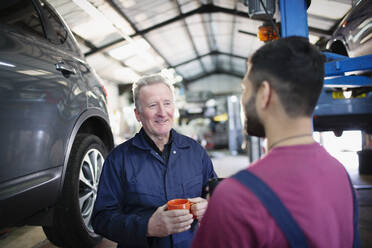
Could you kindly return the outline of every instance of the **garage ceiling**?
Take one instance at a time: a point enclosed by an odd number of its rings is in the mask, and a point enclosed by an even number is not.
[[[233,0],[104,0],[48,0],[63,17],[72,30],[89,62],[103,79],[122,84],[130,83],[137,78],[142,75],[163,71],[176,82],[182,82],[185,86],[189,83],[213,74],[220,73],[242,78],[245,71],[245,60],[262,44],[255,35],[262,22],[248,18],[248,9],[241,1]],[[308,19],[310,39],[314,43],[322,38],[326,38],[330,36],[340,20],[352,6],[351,0],[313,0],[308,11]]]

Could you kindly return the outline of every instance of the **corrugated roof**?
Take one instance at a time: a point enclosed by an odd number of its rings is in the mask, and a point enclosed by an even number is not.
[[[262,44],[255,35],[262,21],[250,19],[248,15],[248,9],[241,1],[229,0],[142,0],[138,1],[132,0],[48,0],[65,19],[78,39],[83,51],[92,65],[103,78],[120,83],[127,83],[140,75],[158,72],[164,68],[174,68],[176,74],[182,76],[184,84],[214,73],[223,73],[243,77],[245,70],[245,60]],[[322,36],[329,36],[339,21],[351,7],[350,1],[342,0],[312,0],[308,13],[309,31],[314,42]],[[116,71],[110,74],[110,70]]]

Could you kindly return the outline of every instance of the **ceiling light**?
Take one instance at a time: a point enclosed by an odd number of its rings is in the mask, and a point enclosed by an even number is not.
[[[95,44],[96,43],[100,43],[103,40],[108,36],[113,34],[117,32],[112,26],[107,24],[108,23],[103,22],[98,19],[91,19],[90,21],[77,25],[73,27],[73,31],[82,37],[86,39],[93,40]]]
[[[114,57],[116,59],[120,60],[124,60],[135,55],[140,51],[148,50],[150,47],[150,45],[143,39],[138,39],[130,43],[128,43],[124,45],[113,49],[108,52],[110,56]]]
[[[327,18],[335,20],[338,20],[342,18],[347,12],[351,7],[351,1],[343,1],[344,2],[350,2],[348,3],[342,3],[342,1],[328,1],[318,0],[313,0],[307,12],[310,14]]]
[[[120,25],[108,20],[96,7],[86,0],[73,0],[74,4],[75,3],[92,17],[99,20],[101,22],[107,23],[115,27],[122,37],[130,43],[136,42],[124,30],[120,28]],[[137,71],[144,71],[151,68],[163,63],[163,60],[160,58],[155,58],[147,52],[143,52],[143,48],[137,46],[139,45],[134,45],[135,49],[138,53],[137,54],[143,59],[140,59],[133,57],[127,60],[126,64],[131,65],[129,64],[134,64],[133,68]],[[143,13],[138,17],[147,19],[147,17]]]
[[[133,82],[139,79],[141,77],[131,69],[126,67],[122,67],[124,68],[119,68],[115,70],[114,70],[113,74],[114,78],[118,80],[118,81],[129,82]]]
[[[123,30],[125,29],[120,28],[120,24],[110,21],[105,15],[89,2],[86,0],[74,0],[72,1],[76,4],[88,14],[95,20],[112,26],[117,29],[117,30],[123,38],[124,38],[129,41],[132,41],[132,38]]]
[[[150,56],[149,54],[147,59],[145,54],[141,56],[134,56],[126,60],[125,63],[127,65],[134,69],[136,71],[140,72],[144,72],[149,70],[157,66],[157,64],[151,55]]]

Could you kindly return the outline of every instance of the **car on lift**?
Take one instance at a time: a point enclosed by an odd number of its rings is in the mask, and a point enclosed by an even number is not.
[[[90,221],[100,174],[106,154],[114,147],[113,137],[109,123],[105,91],[98,76],[85,60],[71,32],[56,11],[44,0],[15,0],[0,2],[0,126],[0,229],[24,225],[42,225],[48,239],[58,246],[65,247],[92,247],[100,241],[101,237],[94,233]]]
[[[353,6],[350,10],[340,22],[329,40],[327,44],[327,49],[332,52],[338,54],[350,57],[355,57],[365,55],[372,54],[372,1],[366,0],[354,0]]]
[[[371,70],[365,70],[363,71],[353,71],[347,75],[355,74],[355,76],[362,76],[357,78],[360,82],[354,80],[359,86],[353,85],[345,81],[345,85],[325,85],[314,113],[314,128],[318,131],[334,131],[336,135],[341,135],[343,130],[361,130],[372,134],[372,103]],[[344,56],[337,59],[358,57],[372,54],[372,1],[366,0],[354,0],[352,8],[341,21],[327,44],[327,51]]]

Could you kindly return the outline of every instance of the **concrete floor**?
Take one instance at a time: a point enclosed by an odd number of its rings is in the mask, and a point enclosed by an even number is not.
[[[372,247],[372,188],[370,187],[372,184],[372,175],[364,175],[360,176],[357,169],[357,166],[353,165],[349,166],[345,165],[352,179],[353,183],[357,188],[359,203],[359,213],[360,217],[359,219],[360,231],[362,242],[362,247]],[[14,228],[4,237],[0,238],[0,248],[55,248],[56,246],[52,245],[46,238],[41,227],[36,227],[26,226],[19,228]],[[225,151],[216,151],[210,153],[216,172],[219,177],[227,177],[248,166],[249,162],[247,156],[243,155],[231,156]],[[116,247],[116,243],[110,241],[104,238],[101,243],[95,248],[111,248]]]

